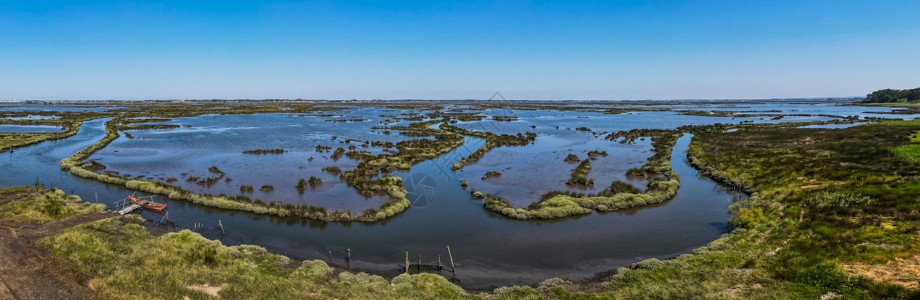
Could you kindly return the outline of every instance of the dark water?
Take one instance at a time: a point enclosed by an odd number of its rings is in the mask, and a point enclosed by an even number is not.
[[[743,195],[728,192],[708,179],[702,178],[683,161],[690,135],[679,139],[672,156],[672,164],[683,182],[676,198],[664,204],[638,210],[592,215],[553,222],[526,222],[507,219],[487,212],[460,187],[457,177],[449,171],[450,161],[427,161],[414,166],[410,172],[402,174],[414,203],[408,211],[385,222],[372,224],[354,223],[325,223],[294,219],[278,218],[207,208],[180,201],[159,200],[169,203],[170,216],[178,225],[205,224],[202,233],[211,238],[219,238],[226,244],[256,244],[275,252],[303,259],[326,259],[329,251],[333,251],[332,265],[347,267],[343,258],[346,249],[352,249],[351,269],[397,275],[408,251],[414,261],[421,254],[424,261],[434,261],[439,254],[447,262],[445,246],[451,245],[461,285],[471,288],[486,288],[494,285],[533,284],[553,276],[578,281],[649,257],[666,257],[685,252],[705,244],[726,232],[727,204]],[[58,162],[104,137],[103,120],[85,122],[78,134],[66,140],[52,141],[5,153],[1,165],[0,185],[18,185],[40,183],[79,195],[86,201],[109,203],[133,192],[122,188],[72,176],[59,170]],[[222,237],[215,227],[219,219],[228,231]],[[143,217],[158,221],[161,216],[144,212]],[[462,147],[455,151],[468,151],[476,147]],[[457,157],[467,153],[457,153],[443,157]],[[470,138],[469,143],[482,142]]]

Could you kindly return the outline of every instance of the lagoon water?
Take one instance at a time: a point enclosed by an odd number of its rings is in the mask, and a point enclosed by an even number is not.
[[[530,146],[498,148],[486,154],[481,160],[454,173],[450,165],[484,144],[481,139],[467,137],[465,145],[436,159],[416,164],[410,171],[393,174],[403,178],[413,204],[405,213],[378,223],[328,223],[292,218],[280,218],[203,207],[186,202],[156,198],[169,204],[169,216],[176,225],[190,227],[194,222],[207,225],[200,233],[230,245],[254,244],[297,259],[328,259],[332,250],[331,265],[386,275],[400,274],[407,250],[414,262],[420,254],[424,261],[447,260],[446,246],[450,244],[457,267],[458,283],[467,288],[488,288],[496,285],[533,284],[554,276],[577,281],[648,258],[672,257],[706,244],[727,232],[728,205],[746,195],[730,191],[701,176],[685,162],[685,152],[692,136],[686,134],[678,140],[670,158],[682,181],[676,198],[656,206],[550,221],[518,221],[490,213],[458,183],[466,178],[474,188],[512,198],[515,206],[525,206],[544,190],[569,188],[563,182],[575,165],[561,161],[570,152],[584,159],[588,150],[603,150],[609,153],[593,162],[592,178],[602,187],[614,179],[631,180],[624,177],[625,170],[642,164],[652,152],[648,140],[625,145],[603,139],[603,132],[636,128],[674,128],[681,125],[741,122],[744,118],[686,116],[670,112],[646,112],[615,115],[567,111],[519,111],[512,122],[476,121],[457,124],[469,128],[512,132],[537,131],[537,142]],[[321,167],[335,164],[345,170],[356,163],[345,157],[335,160],[315,151],[315,145],[343,146],[341,139],[384,141],[397,141],[409,138],[375,128],[389,115],[401,112],[388,109],[367,108],[350,114],[363,115],[363,121],[329,122],[330,117],[292,114],[271,114],[180,118],[167,122],[181,127],[163,130],[131,130],[132,139],[124,136],[93,156],[112,170],[154,180],[180,175],[209,176],[208,166],[216,165],[232,180],[204,188],[181,179],[176,183],[201,192],[239,194],[238,185],[276,183],[275,192],[257,195],[264,200],[295,203],[316,203],[335,208],[359,209],[378,205],[381,199],[367,199],[355,194],[331,175],[316,190],[300,194],[292,187],[297,178],[321,174]],[[0,157],[0,186],[43,183],[78,195],[87,201],[109,204],[133,192],[122,187],[79,178],[59,170],[59,161],[103,138],[105,118],[84,123],[77,135],[67,139],[47,142],[3,153]],[[242,150],[256,148],[282,148],[289,151],[279,155],[243,155]],[[827,105],[837,115],[863,114],[868,108]],[[481,180],[482,172],[494,169],[504,172],[501,177]],[[782,109],[815,110],[810,103],[806,107],[787,105]],[[353,259],[349,265],[344,260],[345,249],[351,249]],[[143,212],[142,217],[158,222],[161,216]],[[753,116],[753,122],[793,121],[798,119],[763,120]],[[215,226],[219,220],[227,230],[222,236]],[[593,132],[575,131],[575,127],[588,126]],[[366,150],[380,153],[387,150],[368,146]],[[800,118],[831,118],[823,115]]]

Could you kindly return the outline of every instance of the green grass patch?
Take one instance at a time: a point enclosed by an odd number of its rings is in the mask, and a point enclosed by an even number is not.
[[[67,196],[63,191],[56,189],[45,189],[38,187],[28,187],[0,189],[0,219],[39,224],[74,216],[104,212],[107,208],[102,204],[89,204],[81,201],[80,197],[73,195]]]
[[[78,226],[41,240],[39,244],[51,249],[54,254],[62,258],[76,269],[91,276],[90,286],[107,298],[120,299],[208,299],[209,295],[193,287],[204,285],[220,288],[218,294],[225,299],[466,299],[477,298],[440,276],[431,274],[401,275],[389,280],[379,276],[362,273],[342,272],[336,275],[331,268],[321,261],[295,262],[286,257],[269,253],[264,248],[253,246],[226,246],[217,241],[209,240],[189,230],[154,237],[130,218],[110,218]]]

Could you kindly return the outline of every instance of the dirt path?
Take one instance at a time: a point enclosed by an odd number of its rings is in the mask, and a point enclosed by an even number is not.
[[[36,247],[34,243],[38,239],[66,228],[113,216],[109,213],[100,213],[65,219],[40,226],[27,224],[17,225],[0,225],[0,300],[13,299],[94,299],[99,298],[93,291],[88,288],[88,279],[67,267],[51,255],[47,249]]]

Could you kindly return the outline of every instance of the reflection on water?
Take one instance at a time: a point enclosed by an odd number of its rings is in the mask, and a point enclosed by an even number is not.
[[[673,200],[647,208],[590,215],[548,222],[528,222],[512,220],[488,212],[458,183],[461,179],[481,176],[475,168],[489,169],[491,165],[509,164],[508,179],[526,175],[526,164],[562,164],[563,152],[552,153],[551,147],[564,147],[584,158],[583,151],[605,148],[609,162],[598,159],[596,167],[610,169],[595,176],[611,176],[596,181],[615,179],[623,169],[642,164],[649,154],[649,144],[621,145],[603,140],[592,134],[573,130],[584,124],[596,132],[644,127],[670,128],[689,123],[716,123],[726,119],[652,112],[611,115],[606,119],[579,118],[582,113],[549,112],[502,124],[540,133],[537,141],[548,140],[533,146],[501,148],[458,174],[450,170],[451,164],[481,146],[483,140],[468,138],[465,145],[440,158],[419,163],[400,175],[414,199],[413,206],[404,213],[380,223],[328,223],[299,219],[271,217],[209,208],[157,197],[157,201],[168,202],[170,218],[178,225],[205,224],[202,234],[231,245],[252,244],[263,246],[272,251],[300,259],[326,259],[332,250],[332,265],[345,267],[344,250],[352,249],[351,269],[394,275],[399,273],[406,251],[427,261],[446,256],[445,246],[451,245],[462,287],[476,288],[513,284],[533,284],[554,276],[577,281],[647,258],[674,256],[708,243],[727,231],[728,204],[746,196],[727,190],[700,175],[684,161],[690,134],[678,139],[670,161],[681,179],[681,188]],[[113,169],[154,178],[184,173],[204,175],[210,165],[217,165],[232,181],[211,187],[211,192],[234,191],[234,182],[280,182],[288,178],[261,179],[266,176],[301,178],[328,163],[349,164],[347,159],[328,161],[323,154],[307,151],[315,144],[339,145],[311,127],[329,135],[354,136],[358,140],[395,140],[401,137],[366,130],[379,121],[366,112],[368,122],[329,123],[322,118],[287,114],[259,115],[247,125],[243,116],[206,116],[174,120],[185,126],[175,130],[132,131],[134,138],[121,138],[96,156]],[[39,183],[82,196],[83,200],[109,204],[133,192],[123,188],[76,177],[59,170],[59,161],[105,137],[104,119],[85,122],[76,136],[6,152],[0,156],[0,185],[7,186]],[[257,144],[254,140],[290,150],[279,156],[244,157],[240,152]],[[276,193],[296,194],[291,183],[277,184]],[[506,158],[522,152],[535,157],[527,163]],[[552,170],[552,176],[566,175],[572,169]],[[143,217],[158,221],[161,216],[143,212]],[[222,236],[216,227],[219,220],[227,230]],[[213,134],[196,128],[218,129],[221,134]],[[314,155],[314,164],[306,159]],[[860,112],[867,108],[850,108]],[[250,168],[255,175],[246,175]]]

